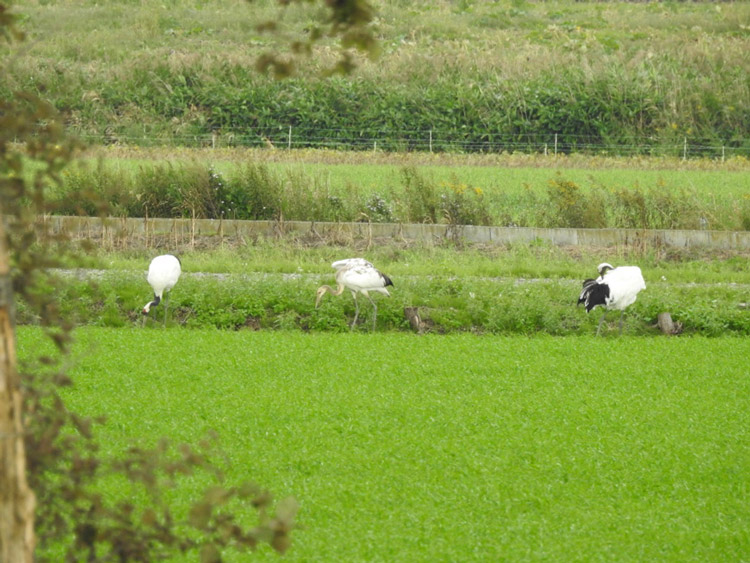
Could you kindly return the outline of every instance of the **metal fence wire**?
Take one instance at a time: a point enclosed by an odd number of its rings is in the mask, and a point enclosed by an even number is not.
[[[528,153],[559,154],[580,153],[623,156],[645,155],[690,158],[715,158],[750,157],[750,139],[737,138],[724,141],[713,138],[681,137],[660,138],[652,137],[635,137],[627,139],[603,139],[599,137],[556,133],[538,134],[496,134],[489,131],[479,137],[462,138],[435,130],[382,130],[364,133],[355,129],[319,129],[308,126],[279,125],[278,127],[261,129],[245,128],[224,129],[212,132],[180,130],[168,133],[156,133],[135,127],[116,130],[109,128],[101,134],[80,132],[79,137],[92,144],[121,144],[143,146],[230,147],[262,147],[280,149],[293,149],[310,148],[360,151],[364,150],[467,153]]]

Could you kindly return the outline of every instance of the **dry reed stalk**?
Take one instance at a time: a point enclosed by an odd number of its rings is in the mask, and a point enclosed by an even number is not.
[[[196,218],[195,207],[193,206],[191,210],[191,215],[190,238],[190,246],[191,250],[195,250],[195,238],[196,222]]]

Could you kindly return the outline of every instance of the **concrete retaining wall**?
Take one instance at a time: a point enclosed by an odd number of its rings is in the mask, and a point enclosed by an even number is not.
[[[677,230],[599,229],[504,227],[459,226],[424,224],[386,224],[279,221],[258,221],[167,219],[133,219],[47,216],[39,219],[39,224],[46,224],[50,232],[67,234],[75,238],[110,241],[155,237],[173,238],[176,244],[184,244],[201,237],[231,237],[253,239],[260,237],[273,237],[289,234],[356,239],[383,238],[429,243],[439,243],[448,240],[487,244],[528,243],[537,240],[548,241],[557,245],[610,246],[643,246],[693,248],[750,249],[750,232]]]

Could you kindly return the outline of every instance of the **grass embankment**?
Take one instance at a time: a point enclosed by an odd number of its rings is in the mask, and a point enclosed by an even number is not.
[[[353,76],[320,79],[321,69],[333,61],[331,45],[321,44],[301,66],[301,77],[281,82],[258,76],[253,64],[261,53],[282,49],[289,37],[302,39],[320,16],[304,3],[288,7],[279,27],[283,40],[258,33],[256,24],[280,17],[275,2],[268,0],[245,4],[220,0],[155,6],[114,2],[42,2],[23,0],[13,5],[23,16],[30,39],[14,56],[0,91],[1,96],[19,88],[43,92],[63,113],[72,128],[95,143],[264,146],[268,139],[278,147],[288,146],[290,125],[294,147],[353,147],[362,149],[462,151],[552,151],[556,137],[558,150],[681,155],[687,139],[690,154],[720,155],[724,145],[731,154],[747,154],[749,102],[746,88],[749,8],[746,3],[572,3],[559,1],[539,3],[437,2],[376,2],[377,18],[373,26],[381,48],[377,61],[361,60]]]
[[[119,453],[133,443],[152,444],[162,435],[192,444],[213,428],[227,453],[228,481],[254,479],[280,497],[293,494],[301,504],[300,529],[286,558],[291,561],[592,560],[647,561],[745,560],[749,557],[750,390],[745,361],[750,348],[748,339],[526,338],[392,334],[304,334],[297,332],[238,332],[83,328],[76,331],[72,388],[65,395],[71,409],[86,415],[106,414],[108,421],[98,432],[104,456]],[[19,350],[22,359],[39,353],[41,331],[20,327]],[[192,495],[205,483],[193,476],[168,495],[178,507],[188,507]],[[132,492],[109,483],[112,498]],[[257,560],[276,560],[270,552],[260,551]]]

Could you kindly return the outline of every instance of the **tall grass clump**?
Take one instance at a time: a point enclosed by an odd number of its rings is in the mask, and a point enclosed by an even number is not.
[[[440,199],[436,184],[421,174],[413,167],[407,167],[402,170],[402,184],[398,194],[399,198],[397,204],[398,216],[404,223],[435,223],[439,222]]]
[[[560,175],[549,181],[547,192],[550,205],[550,213],[547,219],[548,224],[561,227],[586,227],[590,228],[603,226],[607,223],[604,217],[606,206],[606,202],[595,192],[585,195],[574,181],[563,179]]]
[[[233,194],[236,202],[235,217],[245,218],[255,220],[266,220],[278,217],[280,210],[280,202],[279,197],[274,195],[281,192],[281,183],[269,170],[265,165],[244,164],[237,171],[233,177]]]

